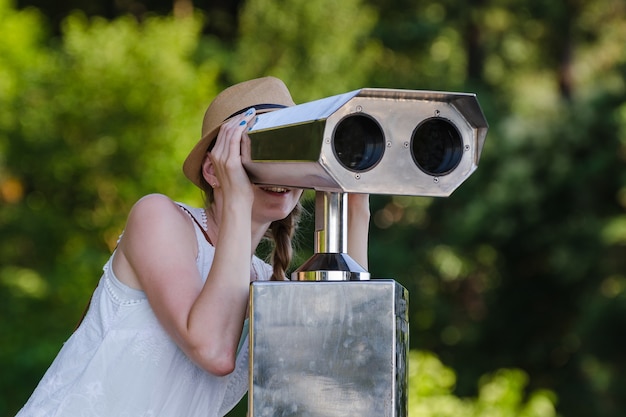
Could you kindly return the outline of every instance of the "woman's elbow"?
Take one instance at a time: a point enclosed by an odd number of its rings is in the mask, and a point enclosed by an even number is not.
[[[235,361],[225,361],[221,362],[212,362],[205,367],[204,369],[210,373],[217,376],[225,376],[231,374],[235,369]]]
[[[193,350],[190,356],[193,361],[207,372],[217,376],[224,376],[230,374],[235,370],[236,362],[236,354],[227,350],[221,350],[217,352],[213,352],[209,349],[198,348]]]

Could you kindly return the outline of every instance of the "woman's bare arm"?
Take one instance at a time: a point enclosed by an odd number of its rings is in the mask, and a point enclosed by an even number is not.
[[[365,269],[368,270],[368,248],[369,226],[370,216],[369,195],[365,194],[348,194],[348,254]]]

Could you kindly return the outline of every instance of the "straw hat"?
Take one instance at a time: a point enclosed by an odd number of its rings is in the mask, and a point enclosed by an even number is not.
[[[256,109],[257,114],[295,105],[287,88],[281,80],[273,77],[264,77],[243,82],[229,87],[216,96],[208,108],[205,114],[202,127],[202,137],[189,154],[183,165],[183,173],[198,187],[202,188],[201,175],[201,167],[208,148],[217,135],[221,125],[228,120],[252,107]]]

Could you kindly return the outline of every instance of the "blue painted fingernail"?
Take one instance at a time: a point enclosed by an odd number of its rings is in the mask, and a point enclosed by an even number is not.
[[[246,124],[247,122],[244,120],[242,120],[239,125],[242,126]]]
[[[246,116],[252,115],[253,114],[255,110],[254,108],[250,108],[246,113]]]

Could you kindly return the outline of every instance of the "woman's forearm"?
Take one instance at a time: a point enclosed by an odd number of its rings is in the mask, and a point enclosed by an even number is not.
[[[369,199],[369,194],[348,194],[348,254],[365,269],[368,270],[368,247],[369,225],[370,216]]]

